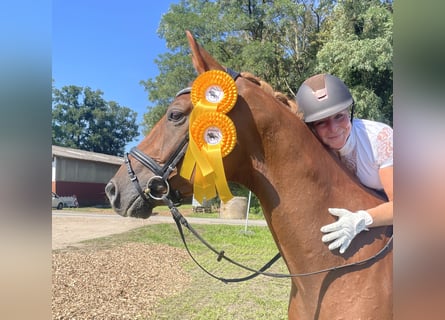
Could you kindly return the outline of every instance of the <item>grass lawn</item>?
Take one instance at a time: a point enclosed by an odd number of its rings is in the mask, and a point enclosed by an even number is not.
[[[278,279],[262,276],[253,279],[246,282],[225,284],[211,277],[202,271],[192,260],[188,259],[183,266],[184,272],[188,273],[193,282],[186,290],[162,301],[151,319],[250,319],[254,320],[287,319],[287,309],[290,287],[290,279]],[[236,261],[256,269],[260,268],[276,254],[277,250],[267,227],[249,227],[246,233],[243,226],[213,225],[195,225],[194,228],[216,249],[225,251],[226,256]],[[90,241],[101,247],[117,245],[126,242],[140,242],[150,244],[165,244],[180,248],[185,248],[174,224],[158,224],[143,227],[124,233]],[[250,273],[223,261],[217,262],[215,254],[197,240],[188,230],[184,230],[188,244],[194,256],[206,269],[220,277],[235,278],[246,276]],[[274,272],[287,273],[287,269],[281,258],[267,271]]]

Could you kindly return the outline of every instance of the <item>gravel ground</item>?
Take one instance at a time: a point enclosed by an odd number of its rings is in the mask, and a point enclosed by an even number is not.
[[[162,245],[153,245],[130,243],[111,248],[103,248],[84,245],[78,242],[123,232],[149,224],[158,223],[174,223],[169,213],[160,215],[147,219],[123,218],[113,214],[88,214],[64,210],[52,215],[52,280],[53,284],[52,299],[52,307],[53,319],[62,320],[84,320],[95,319],[100,320],[149,319],[162,298],[168,297],[187,289],[191,281],[181,268],[182,262],[188,262],[189,258],[185,250]],[[221,223],[216,219],[209,219],[193,218],[193,223]],[[244,224],[244,220],[224,220],[228,224]],[[265,221],[251,221],[250,225],[264,225]],[[183,210],[182,213],[186,216],[190,213]]]
[[[148,319],[161,299],[175,294],[186,288],[190,281],[180,266],[187,257],[183,250],[162,245],[151,246],[142,244],[130,243],[117,247],[97,250],[90,248],[53,252],[53,290],[52,305],[53,319]]]
[[[53,249],[52,258],[52,280],[53,284],[52,299],[52,319],[84,320],[89,319],[148,319],[161,299],[175,294],[186,288],[190,281],[185,272],[181,268],[181,263],[189,258],[183,250],[162,245],[151,245],[131,243],[111,248],[97,248],[81,245],[76,242],[121,232],[150,223],[157,223],[147,220],[123,218],[119,219],[96,217],[65,217],[53,217]]]

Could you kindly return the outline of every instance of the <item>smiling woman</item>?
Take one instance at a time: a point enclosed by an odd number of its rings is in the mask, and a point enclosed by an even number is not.
[[[349,114],[349,110],[344,110],[332,116],[324,118],[320,120],[313,122],[313,126],[318,135],[324,144],[335,150],[339,150],[344,145],[346,141],[349,136],[351,130],[351,126]]]
[[[340,159],[353,175],[357,177],[363,185],[381,194],[387,201],[376,206],[369,207],[363,206],[360,210],[350,211],[350,208],[328,208],[330,213],[339,217],[337,222],[322,227],[321,231],[326,233],[321,240],[325,242],[330,242],[329,249],[334,250],[339,248],[340,253],[345,252],[357,234],[371,227],[392,225],[393,217],[393,135],[392,128],[385,124],[374,121],[359,119],[352,119],[354,108],[354,101],[350,92],[346,85],[338,78],[329,74],[318,74],[304,81],[297,93],[297,101],[303,112],[304,120],[323,144],[336,153]]]

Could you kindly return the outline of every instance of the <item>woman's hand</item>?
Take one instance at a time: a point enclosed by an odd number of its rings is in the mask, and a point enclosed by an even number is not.
[[[373,223],[373,219],[367,211],[361,210],[356,212],[352,212],[346,209],[336,208],[329,208],[328,210],[331,214],[340,217],[337,221],[331,224],[322,227],[320,232],[326,233],[322,238],[323,243],[332,241],[328,247],[330,250],[334,250],[340,247],[339,251],[342,255],[348,247],[355,236],[364,230],[368,230],[367,226],[371,225]]]

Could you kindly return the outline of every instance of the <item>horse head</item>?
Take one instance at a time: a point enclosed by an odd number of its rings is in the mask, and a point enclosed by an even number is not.
[[[120,215],[144,218],[148,218],[152,213],[153,208],[159,205],[165,204],[163,200],[167,196],[177,204],[183,199],[190,199],[193,195],[193,179],[185,179],[179,174],[188,140],[189,121],[193,106],[190,96],[192,91],[189,87],[178,92],[173,102],[169,105],[165,114],[138,146],[132,149],[129,155],[125,157],[125,162],[104,189],[114,210]],[[249,154],[260,154],[262,153],[251,149],[259,145],[256,130],[251,119],[252,115],[246,106],[246,101],[240,96],[235,106],[230,112],[230,116],[236,127],[251,132],[246,135],[239,134],[234,149],[224,160],[226,178],[247,185],[252,184],[236,172],[249,172]],[[235,81],[239,74],[224,67],[196,42],[191,33],[186,31],[192,54],[192,61],[198,75],[210,70],[217,70],[229,72]],[[245,72],[245,77],[252,86],[256,80],[258,85],[260,80]],[[237,83],[238,90],[242,90],[243,86]],[[290,108],[296,109],[296,105],[291,103]],[[277,96],[279,100],[285,101],[282,96]],[[267,89],[263,92],[267,96]],[[268,91],[274,91],[270,87]],[[244,139],[238,139],[243,135]]]

